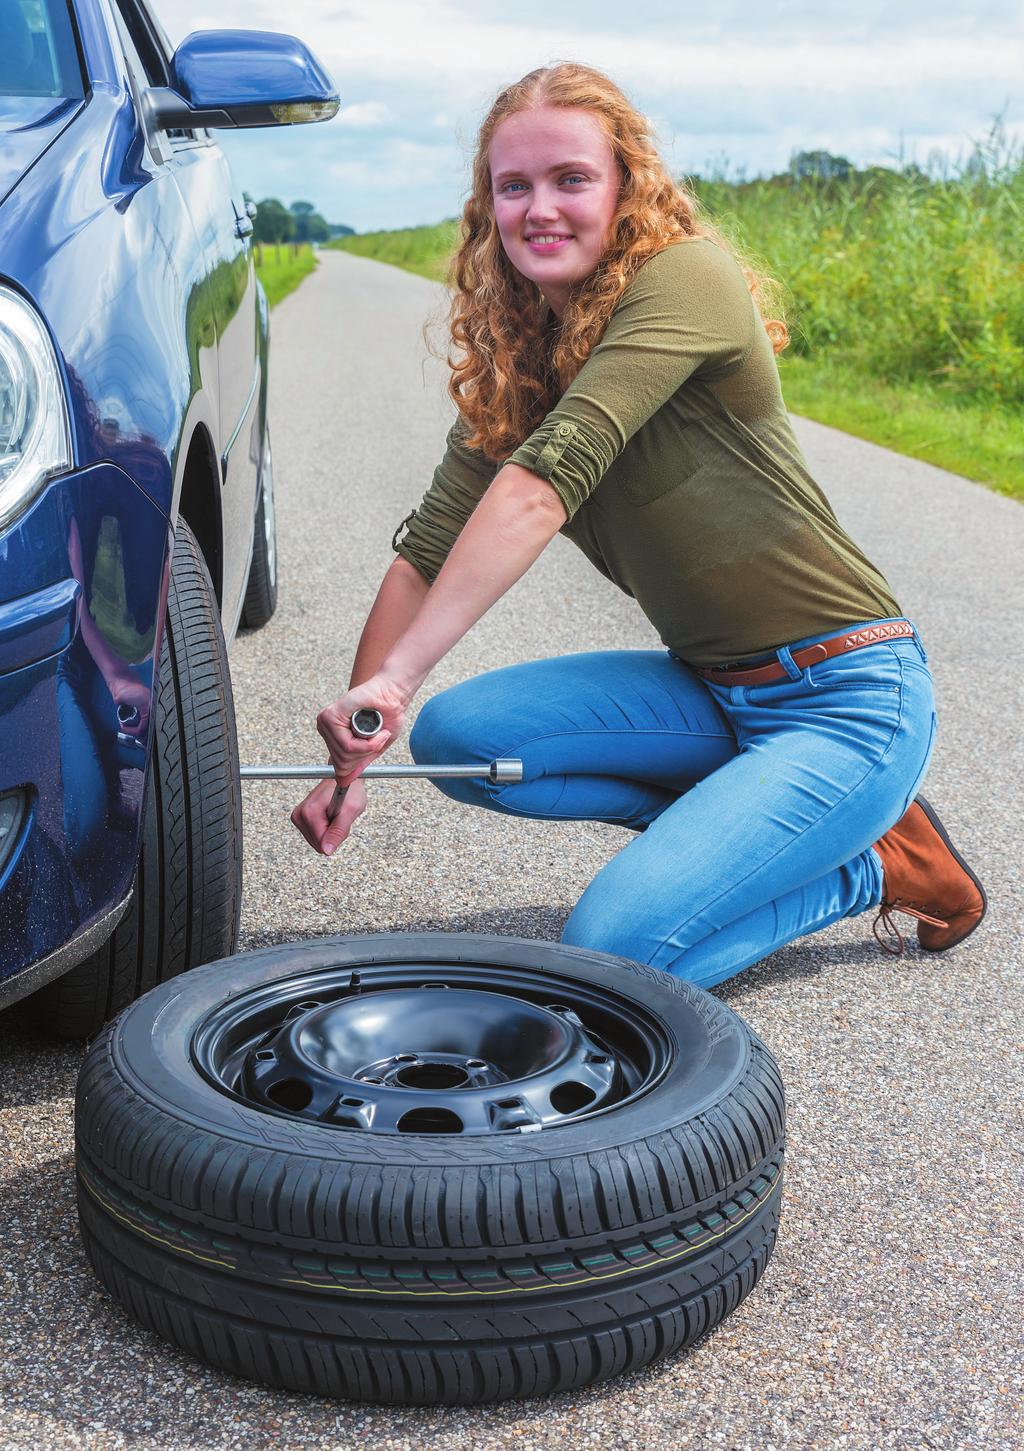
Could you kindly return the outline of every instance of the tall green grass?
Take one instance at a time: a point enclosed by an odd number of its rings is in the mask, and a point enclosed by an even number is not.
[[[1024,157],[995,130],[962,166],[932,178],[914,166],[898,172],[874,168],[831,183],[785,176],[742,184],[719,178],[695,183],[699,198],[726,234],[754,252],[789,290],[794,353],[810,358],[826,355],[878,382],[926,384],[938,399],[1002,407],[1024,405]]]
[[[437,224],[392,231],[382,231],[344,236],[329,243],[330,247],[395,265],[435,281],[446,282],[447,265],[457,245],[458,225],[457,219],[448,219]]]

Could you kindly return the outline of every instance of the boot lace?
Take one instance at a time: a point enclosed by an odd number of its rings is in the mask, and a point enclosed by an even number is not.
[[[899,912],[938,927],[945,928],[949,926],[947,921],[927,914],[911,903],[895,897],[891,902],[882,902],[872,926],[873,935],[881,948],[888,954],[897,957],[902,956],[906,941],[892,917],[893,912]],[[879,931],[880,923],[889,935],[890,941],[885,941]],[[897,943],[896,947],[891,945],[892,938]]]

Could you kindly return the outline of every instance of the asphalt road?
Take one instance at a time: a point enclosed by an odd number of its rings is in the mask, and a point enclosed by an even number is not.
[[[926,790],[988,887],[992,909],[981,931],[947,957],[883,957],[863,916],[796,943],[717,990],[772,1046],[788,1086],[790,1135],[781,1242],[758,1289],[706,1342],[649,1370],[582,1393],[482,1410],[392,1411],[274,1393],[207,1369],[133,1326],[94,1282],[77,1240],[72,1180],[72,1094],[81,1051],[34,1037],[17,1008],[0,1020],[2,1072],[0,1444],[6,1447],[319,1448],[564,1451],[568,1448],[1006,1448],[1020,1446],[1022,915],[1021,714],[1024,510],[970,482],[802,420],[799,439],[846,527],[885,571],[926,640],[938,685],[940,735]],[[265,631],[238,637],[231,658],[243,760],[321,759],[314,713],[343,689],[361,625],[390,558],[390,534],[427,485],[451,416],[442,366],[426,354],[419,327],[442,293],[411,274],[341,254],[326,254],[317,273],[273,313],[272,419],[279,486],[281,608]],[[572,905],[597,870],[632,837],[607,824],[531,822],[456,806],[426,782],[379,783],[351,841],[329,863],[314,857],[287,820],[302,788],[286,783],[246,784],[243,948],[319,934],[384,930],[467,930],[556,939]],[[562,538],[439,666],[414,706],[444,685],[514,661],[593,648],[657,646],[648,622]]]

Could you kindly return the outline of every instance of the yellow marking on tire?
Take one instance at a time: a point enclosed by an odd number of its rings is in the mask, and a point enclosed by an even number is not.
[[[562,1280],[554,1284],[540,1284],[528,1286],[511,1285],[504,1289],[488,1289],[440,1290],[441,1294],[449,1297],[470,1295],[487,1296],[502,1294],[531,1294],[541,1290],[561,1289],[575,1285],[591,1285],[606,1278],[613,1278],[650,1269],[650,1265],[627,1265],[621,1269],[572,1280]],[[277,1282],[362,1295],[368,1294],[390,1296],[401,1295],[407,1298],[429,1296],[430,1292],[405,1289],[384,1290],[361,1286],[340,1285],[301,1279],[287,1278]],[[723,1238],[756,1212],[770,1197],[777,1185],[779,1177],[776,1173],[769,1189],[742,1218],[730,1222],[724,1230],[696,1244],[687,1245],[676,1254],[658,1256],[657,1264],[667,1263],[704,1248],[716,1240]]]
[[[539,1291],[561,1289],[577,1285],[593,1285],[596,1281],[644,1272],[652,1267],[648,1265],[624,1265],[621,1269],[569,1280],[525,1286],[511,1285],[503,1289],[441,1290],[435,1283],[430,1291],[419,1291],[403,1288],[388,1290],[315,1281],[299,1278],[285,1278],[269,1283],[280,1283],[361,1295],[427,1297],[436,1292],[448,1297],[487,1296],[502,1294],[531,1294]],[[728,1221],[721,1232],[683,1246],[676,1254],[658,1255],[656,1263],[665,1264],[694,1253],[730,1234],[766,1203],[780,1183],[781,1172],[776,1170],[764,1195],[755,1200],[750,1209],[738,1219]],[[80,1173],[79,1178],[90,1194],[114,1217],[136,1232],[176,1252],[230,1269],[237,1269],[238,1262],[230,1262],[203,1255],[151,1233],[129,1218],[118,1213],[92,1186],[85,1175]]]
[[[180,1253],[187,1255],[195,1259],[233,1269],[237,1267],[237,1262],[226,1261],[210,1256],[206,1256],[165,1239],[143,1228],[135,1221],[119,1213],[93,1188],[84,1175],[80,1175],[80,1181],[92,1196],[108,1213],[134,1231],[154,1241]]]

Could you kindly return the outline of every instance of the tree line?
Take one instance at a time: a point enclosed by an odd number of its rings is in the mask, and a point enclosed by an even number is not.
[[[797,187],[807,187],[825,194],[843,191],[868,191],[889,188],[895,189],[909,182],[926,188],[964,179],[989,180],[1000,165],[992,160],[999,147],[998,139],[994,142],[976,145],[966,162],[960,165],[943,156],[935,156],[933,165],[926,170],[914,162],[901,163],[897,168],[875,164],[860,168],[846,157],[823,150],[793,152],[786,169],[768,177],[748,178],[744,168],[738,168],[731,173],[726,162],[706,175],[696,172],[687,173],[684,179],[695,189],[727,187],[740,190],[766,187],[784,190]]]
[[[355,230],[348,226],[328,224],[309,201],[294,201],[287,207],[277,198],[266,198],[258,202],[254,222],[253,241],[268,244],[325,242],[336,236],[350,234]],[[248,202],[252,199],[246,194],[244,199]]]

